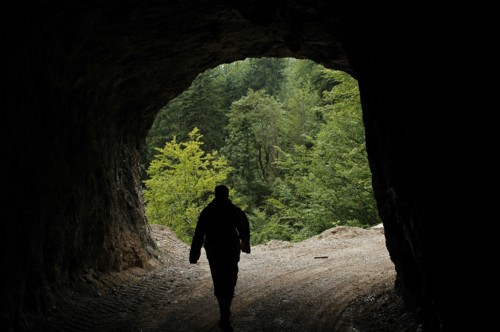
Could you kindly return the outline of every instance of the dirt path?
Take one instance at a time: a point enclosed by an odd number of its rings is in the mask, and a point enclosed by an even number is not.
[[[394,267],[388,256],[382,229],[368,229],[336,227],[306,241],[294,244],[276,241],[254,247],[250,255],[242,254],[239,277],[232,308],[233,328],[237,331],[407,331],[415,330],[410,318],[404,312],[400,301],[392,292],[395,274]],[[73,290],[55,310],[49,322],[34,330],[59,331],[136,331],[150,332],[171,331],[217,331],[218,309],[213,292],[208,263],[203,254],[198,264],[192,266],[187,262],[188,247],[177,239],[168,229],[152,225],[153,235],[161,251],[160,263],[152,270],[146,272],[138,269],[94,279],[92,274],[82,281],[81,287]]]

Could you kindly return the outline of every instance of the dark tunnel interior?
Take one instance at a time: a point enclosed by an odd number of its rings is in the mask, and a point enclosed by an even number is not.
[[[3,331],[21,331],[32,318],[45,315],[59,292],[87,270],[118,271],[137,266],[146,267],[154,246],[146,227],[139,170],[139,151],[158,110],[190,85],[198,74],[217,65],[251,57],[290,57],[310,59],[329,68],[347,71],[357,78],[360,87],[369,160],[379,212],[384,223],[387,248],[398,272],[396,287],[426,331],[471,331],[486,320],[484,296],[490,284],[479,267],[478,258],[487,255],[487,229],[494,203],[488,192],[494,176],[494,128],[480,103],[473,69],[465,70],[479,50],[460,42],[467,39],[458,19],[443,25],[444,13],[423,11],[413,16],[374,11],[367,15],[324,1],[151,1],[71,2],[51,0],[17,4],[3,15],[3,46],[2,137],[3,213],[0,237],[2,266],[0,325]]]

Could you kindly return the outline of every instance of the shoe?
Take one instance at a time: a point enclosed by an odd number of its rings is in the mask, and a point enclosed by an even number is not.
[[[221,319],[219,322],[219,327],[225,332],[233,332],[233,328],[229,319]]]

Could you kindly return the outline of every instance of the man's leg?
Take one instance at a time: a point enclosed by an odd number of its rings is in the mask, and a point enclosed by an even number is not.
[[[238,261],[236,260],[224,262],[224,281],[221,290],[219,301],[220,315],[221,318],[219,326],[225,331],[233,331],[230,318],[231,316],[231,306],[234,295],[234,292],[237,281],[238,267]]]
[[[213,258],[210,262],[211,273],[214,285],[214,292],[219,305],[220,317],[219,327],[220,327],[225,331],[232,331],[230,318],[231,314],[230,310],[233,297],[234,297],[234,291],[237,279],[238,268],[237,263],[239,262],[226,259],[214,260]]]
[[[231,320],[230,318],[231,314],[230,309],[232,300],[232,296],[224,295],[218,295],[217,298],[219,306],[220,316],[219,327],[220,327],[225,331],[232,331]]]

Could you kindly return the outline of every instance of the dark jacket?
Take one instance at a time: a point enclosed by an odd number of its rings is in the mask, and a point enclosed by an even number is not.
[[[199,217],[194,236],[192,241],[190,255],[190,262],[194,263],[200,258],[201,248],[204,245],[208,259],[225,257],[239,261],[240,253],[240,240],[249,247],[250,234],[249,223],[245,213],[228,199],[224,199],[216,198],[203,209]]]

